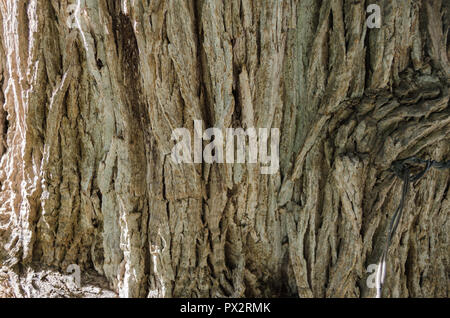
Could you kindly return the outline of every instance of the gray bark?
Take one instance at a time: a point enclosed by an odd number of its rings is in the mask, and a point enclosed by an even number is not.
[[[439,0],[365,1],[342,0],[266,1],[235,0],[161,1],[79,1],[79,10],[69,10],[75,1],[40,0],[0,2],[0,181],[0,261],[3,266],[0,284],[9,296],[58,295],[40,277],[49,270],[55,282],[70,264],[78,264],[84,273],[93,272],[121,297],[210,297],[227,296],[372,297],[376,291],[367,287],[367,267],[377,262],[385,242],[388,222],[400,200],[402,183],[388,170],[393,161],[413,155],[436,160],[449,160],[450,151],[449,62],[448,31],[450,20],[447,2]],[[448,171],[432,171],[410,188],[403,217],[389,253],[385,291],[386,297],[448,297],[449,284],[448,223],[450,199]],[[169,159],[174,142],[170,140],[172,129],[186,126],[192,133],[194,119],[202,119],[207,127],[273,127],[281,129],[280,170],[276,175],[262,175],[255,164],[175,164]],[[374,1],[382,8],[381,29],[366,28],[366,6]]]

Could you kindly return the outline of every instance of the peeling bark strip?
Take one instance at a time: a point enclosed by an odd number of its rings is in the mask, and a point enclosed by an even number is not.
[[[448,162],[450,155],[449,59],[448,34],[450,22],[450,2],[439,0],[376,0],[381,10],[380,28],[367,28],[369,1],[335,0],[280,0],[274,1],[228,0],[104,1],[0,0],[0,230],[0,290],[7,280],[11,286],[6,295],[54,296],[62,274],[48,272],[50,267],[66,274],[71,263],[81,267],[81,285],[94,274],[98,287],[103,279],[121,297],[210,297],[225,296],[374,297],[377,290],[367,285],[369,265],[378,263],[387,239],[385,230],[402,194],[402,182],[389,170],[395,160],[412,157]],[[432,170],[411,185],[389,252],[383,291],[385,297],[449,297],[449,172]],[[175,141],[170,139],[173,129],[185,126],[194,137],[194,120],[202,120],[206,128],[259,127],[280,129],[280,161],[278,173],[263,176],[256,165],[203,163],[177,165],[170,158]],[[80,295],[99,296],[106,294],[88,289]],[[53,288],[39,278],[50,274]],[[70,296],[70,287],[61,292]]]

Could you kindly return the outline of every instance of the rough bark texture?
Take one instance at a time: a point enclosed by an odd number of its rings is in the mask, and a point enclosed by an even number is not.
[[[110,283],[109,287],[121,297],[207,297],[228,296],[371,297],[376,291],[366,286],[366,267],[377,262],[385,241],[388,222],[401,197],[401,181],[388,170],[394,160],[414,155],[437,160],[450,159],[450,118],[449,95],[450,73],[448,38],[449,18],[448,1],[434,0],[369,1],[340,0],[264,1],[234,0],[113,1],[1,0],[0,5],[0,216],[0,259],[4,274],[0,275],[0,288],[9,284],[11,290],[3,295],[27,296],[52,295],[41,278],[46,270],[64,273],[69,264],[78,264],[84,271],[93,270]],[[411,188],[399,228],[390,250],[385,290],[386,297],[449,297],[449,220],[450,196],[448,171],[431,171]],[[174,142],[170,140],[172,129],[182,126],[193,130],[193,119],[202,119],[207,127],[280,127],[281,133],[279,173],[263,176],[255,164],[173,164],[170,155]],[[366,6],[377,2],[382,9],[381,29],[366,28]]]

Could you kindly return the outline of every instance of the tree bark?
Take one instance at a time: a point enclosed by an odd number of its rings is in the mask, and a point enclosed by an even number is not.
[[[82,276],[89,271],[105,279],[120,297],[270,297],[287,296],[310,297],[373,297],[376,291],[367,285],[369,264],[376,264],[385,244],[388,224],[400,200],[402,183],[389,169],[395,160],[413,156],[441,161],[450,159],[450,118],[449,95],[450,73],[448,38],[450,19],[448,2],[439,0],[401,1],[305,0],[301,1],[199,0],[110,1],[0,0],[0,155],[0,261],[14,296],[50,296],[26,279],[46,269],[64,274],[71,263],[81,266]],[[400,224],[389,252],[384,297],[449,297],[449,171],[430,170],[421,180],[411,185]],[[204,127],[254,127],[281,128],[280,168],[277,174],[263,175],[256,164],[175,164],[171,159],[173,128],[184,127],[193,132],[193,120],[203,120]],[[381,5],[381,28],[366,28],[367,6],[372,3]]]

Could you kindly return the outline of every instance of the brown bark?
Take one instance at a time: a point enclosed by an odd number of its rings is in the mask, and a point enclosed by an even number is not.
[[[376,263],[385,243],[387,224],[400,199],[402,182],[389,171],[392,161],[414,155],[437,160],[449,160],[450,150],[449,64],[448,31],[450,20],[447,2],[439,0],[372,1],[382,8],[381,29],[369,29],[365,26],[367,1],[340,0],[268,1],[232,0],[105,1],[1,0],[0,5],[0,132],[0,260],[7,279],[15,296],[56,295],[32,286],[27,277],[39,277],[50,268],[63,274],[70,264],[78,264],[84,272],[94,271],[121,297],[206,297],[229,296],[370,297],[376,293],[366,285],[368,265]],[[448,297],[449,171],[431,171],[410,189],[403,216],[389,254],[384,294],[391,297]],[[276,175],[261,175],[257,164],[174,164],[170,157],[174,142],[170,140],[173,128],[184,127],[193,130],[193,120],[202,119],[207,127],[273,127],[281,129],[280,170]]]

